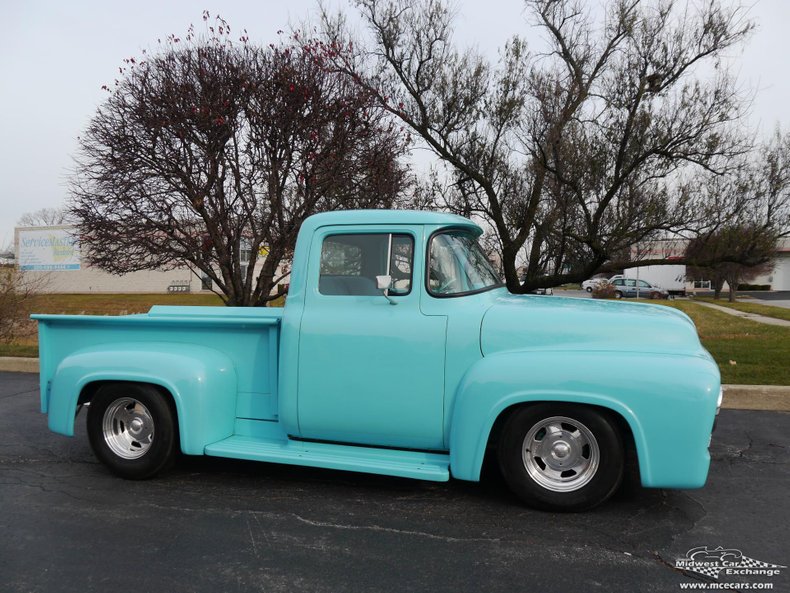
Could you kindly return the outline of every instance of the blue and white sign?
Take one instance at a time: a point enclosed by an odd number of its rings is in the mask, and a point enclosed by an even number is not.
[[[19,248],[18,257],[19,269],[23,271],[68,271],[80,269],[80,252],[78,240],[71,229],[42,229],[19,231]]]

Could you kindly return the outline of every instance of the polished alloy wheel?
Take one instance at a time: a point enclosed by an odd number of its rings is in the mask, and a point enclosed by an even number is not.
[[[147,453],[150,448],[154,438],[154,420],[147,407],[137,400],[129,397],[124,397],[116,400],[109,405],[104,413],[102,424],[104,439],[110,450],[120,458],[128,460],[138,459]]]
[[[597,472],[600,461],[600,452],[598,444],[592,432],[581,422],[565,416],[555,416],[541,420],[527,432],[522,445],[522,458],[526,471],[537,484],[553,492],[569,492],[577,490],[588,484]]]

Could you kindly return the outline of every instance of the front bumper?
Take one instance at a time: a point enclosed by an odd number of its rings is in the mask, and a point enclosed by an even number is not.
[[[716,426],[717,426],[718,418],[723,401],[723,387],[720,389],[717,401],[716,411],[712,428],[711,433],[711,439],[712,437],[712,433],[715,432]],[[709,444],[710,447],[710,441]]]

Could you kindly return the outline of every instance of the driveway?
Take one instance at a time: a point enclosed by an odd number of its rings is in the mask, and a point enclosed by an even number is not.
[[[761,304],[786,308],[790,308],[790,291],[781,291],[769,292],[756,291],[747,293],[750,298],[748,299],[740,298],[747,295],[743,293],[739,293],[739,299],[747,303],[751,299],[757,300]]]

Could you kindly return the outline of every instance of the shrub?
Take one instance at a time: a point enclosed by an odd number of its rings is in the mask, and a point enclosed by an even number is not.
[[[771,284],[747,284],[743,283],[738,285],[737,290],[742,291],[771,291]]]
[[[30,280],[12,266],[0,266],[0,342],[11,342],[18,338],[29,329],[30,323],[28,318],[30,299],[37,291],[38,282]]]
[[[607,282],[602,282],[594,286],[592,292],[592,297],[599,299],[611,299],[615,298],[615,287],[611,284]]]

